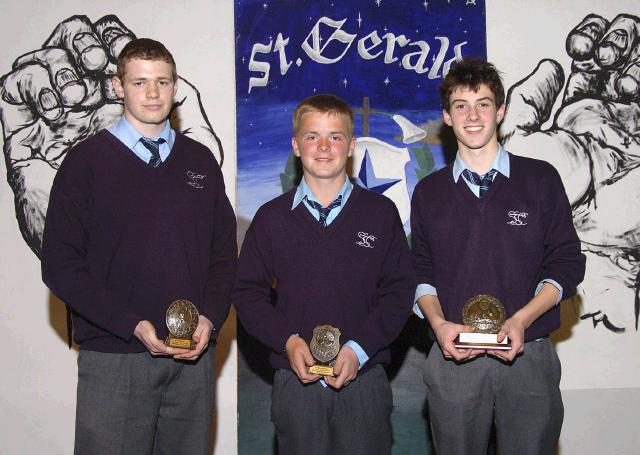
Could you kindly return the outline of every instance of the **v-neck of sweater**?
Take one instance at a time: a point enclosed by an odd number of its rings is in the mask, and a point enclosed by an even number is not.
[[[453,185],[458,196],[463,202],[465,206],[471,207],[482,215],[485,212],[498,191],[507,179],[499,172],[497,172],[491,185],[491,186],[485,195],[481,198],[475,195],[464,180],[464,176],[460,175],[457,182],[453,182]]]
[[[115,145],[114,149],[116,153],[121,154],[124,160],[129,160],[137,171],[157,177],[163,175],[172,165],[175,160],[182,145],[183,139],[182,135],[177,134],[170,154],[168,156],[159,166],[155,167],[139,158],[131,149],[111,133],[107,130],[103,130],[104,137]]]
[[[350,215],[352,211],[351,208],[357,201],[362,191],[366,191],[356,185],[355,184],[352,191],[346,202],[344,203],[340,212],[329,225],[323,226],[313,215],[302,201],[293,211],[293,213],[306,223],[307,223],[314,233],[322,238],[326,238],[332,236],[334,232],[340,228],[340,227]]]

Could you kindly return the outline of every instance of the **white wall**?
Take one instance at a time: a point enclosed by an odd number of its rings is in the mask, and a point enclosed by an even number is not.
[[[580,291],[580,300],[566,302],[562,310],[563,327],[553,337],[563,365],[562,389],[565,407],[565,418],[560,446],[561,454],[631,454],[640,452],[640,435],[631,426],[637,420],[640,398],[640,335],[633,325],[633,292],[621,283],[621,272],[605,258],[587,253],[587,273]],[[640,8],[637,1],[610,0],[606,2],[567,0],[560,1],[488,0],[486,9],[488,59],[504,72],[505,86],[509,87],[529,74],[542,58],[552,58],[562,65],[566,77],[571,73],[571,59],[566,55],[565,42],[567,35],[587,14],[596,13],[611,21],[620,12],[640,16]],[[579,315],[602,308],[617,324],[626,326],[626,333],[615,334],[607,330],[600,323],[596,329],[590,320],[579,321]],[[627,198],[636,196],[632,193],[622,193],[618,204],[628,204]],[[636,219],[640,213],[629,214]]]

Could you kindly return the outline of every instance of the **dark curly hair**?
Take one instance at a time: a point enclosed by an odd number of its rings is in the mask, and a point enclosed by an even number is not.
[[[481,84],[485,84],[495,96],[495,102],[497,109],[505,103],[505,95],[504,88],[500,74],[493,64],[478,58],[472,57],[466,57],[456,62],[456,63],[450,70],[443,80],[440,86],[440,96],[443,109],[449,112],[450,106],[450,95],[457,89],[462,87],[477,91]]]

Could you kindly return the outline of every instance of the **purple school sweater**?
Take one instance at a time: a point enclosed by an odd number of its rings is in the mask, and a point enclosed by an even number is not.
[[[396,338],[408,317],[415,289],[411,258],[404,232],[395,205],[387,198],[354,185],[353,191],[340,213],[329,226],[323,227],[302,203],[291,211],[295,189],[263,205],[257,212],[247,233],[242,247],[232,299],[241,321],[248,332],[272,349],[271,363],[274,368],[290,368],[284,349],[287,339],[296,332],[309,343],[313,327],[318,324],[330,324],[342,330],[341,344],[349,340],[357,341],[370,358],[366,366],[389,362],[388,346]],[[275,282],[276,303],[271,304],[270,291]]]
[[[573,225],[571,209],[559,175],[548,162],[510,155],[510,178],[498,173],[487,195],[480,200],[471,192],[462,177],[454,183],[451,164],[427,177],[416,186],[412,199],[412,247],[417,281],[435,286],[446,319],[461,324],[461,310],[467,299],[478,294],[489,294],[498,298],[504,305],[508,317],[527,304],[534,295],[538,283],[543,279],[553,279],[563,287],[563,299],[575,295],[577,286],[584,278],[585,258],[580,249],[580,242]],[[527,341],[546,336],[560,325],[559,307],[556,306],[541,316],[526,330],[525,337]]]
[[[154,168],[145,163],[108,131],[103,130],[70,150],[57,173],[51,192],[43,239],[42,260],[43,281],[73,312],[74,336],[81,349],[117,353],[143,352],[145,348],[132,333],[140,320],[150,320],[161,339],[168,335],[164,315],[170,303],[178,298],[193,301],[200,313],[210,319],[217,331],[227,317],[236,263],[235,216],[225,192],[222,174],[214,157],[206,147],[178,132],[171,154],[161,166]]]

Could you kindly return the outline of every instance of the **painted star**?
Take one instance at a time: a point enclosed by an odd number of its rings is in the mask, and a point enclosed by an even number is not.
[[[368,150],[365,150],[365,154],[363,158],[358,176],[358,178],[362,186],[378,194],[382,194],[392,186],[401,181],[401,179],[385,179],[376,177],[371,161]]]

